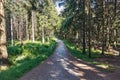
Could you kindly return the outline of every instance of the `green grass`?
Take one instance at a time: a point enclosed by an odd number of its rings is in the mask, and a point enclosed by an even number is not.
[[[69,41],[64,40],[64,42],[66,46],[72,55],[90,64],[96,65],[102,68],[107,69],[111,68],[111,67],[108,63],[96,61],[96,57],[97,58],[101,56],[100,53],[102,51],[98,50],[93,50],[92,48],[92,56],[90,59],[88,56],[88,51],[86,48],[86,54],[83,54],[82,52],[82,48],[80,48],[76,47],[73,43],[72,45]]]
[[[49,57],[53,52],[56,46],[56,42],[53,40],[50,41],[50,42],[43,44],[41,42],[37,42],[31,43],[30,41],[26,42],[25,43],[22,47],[20,44],[16,44],[15,46],[10,46],[8,47],[9,59],[12,63],[12,65],[7,68],[7,70],[0,71],[0,80],[17,80],[27,72],[33,68],[38,65],[43,61]]]

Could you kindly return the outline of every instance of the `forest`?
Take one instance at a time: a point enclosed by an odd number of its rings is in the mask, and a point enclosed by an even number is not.
[[[59,44],[59,41],[56,40],[60,39],[63,42],[71,54],[71,55],[88,63],[92,65],[101,65],[98,67],[102,68],[102,70],[115,73],[114,72],[118,71],[119,74],[120,70],[120,16],[120,0],[0,0],[0,80],[17,80],[21,77],[26,73],[43,62],[51,57]],[[65,6],[64,4],[65,9],[60,13],[62,14],[58,14],[56,8],[55,9],[55,2],[59,1],[65,1]],[[15,75],[12,78],[11,75]],[[93,80],[95,79],[91,79],[89,80]],[[119,80],[120,78],[118,79],[115,80]],[[84,79],[87,80],[89,79]]]
[[[77,45],[83,47],[83,53],[87,52],[84,50],[87,48],[89,51],[89,57],[91,57],[91,51],[90,51],[92,47],[95,48],[101,48],[102,52],[100,53],[104,55],[106,50],[111,48],[118,49],[120,38],[120,33],[119,13],[120,4],[114,0],[107,0],[107,3],[106,1],[94,0],[89,0],[85,2],[81,0],[75,1],[73,1],[69,0],[68,2],[69,4],[65,10],[64,15],[67,18],[63,21],[62,26],[60,29],[60,33],[62,33],[63,34],[58,36],[60,36],[64,39],[67,39],[71,41]]]

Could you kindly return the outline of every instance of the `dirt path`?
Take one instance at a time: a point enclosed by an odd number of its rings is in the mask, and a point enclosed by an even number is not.
[[[108,76],[104,73],[100,71],[97,70],[96,67],[93,66],[85,63],[85,62],[82,61],[77,59],[70,55],[63,43],[62,41],[58,40],[58,45],[53,55],[48,59],[37,67],[32,70],[26,74],[21,78],[18,80],[118,80],[120,79],[115,79],[113,76],[113,79]]]

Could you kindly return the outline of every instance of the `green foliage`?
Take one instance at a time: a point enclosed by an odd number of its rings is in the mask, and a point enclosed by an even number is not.
[[[9,54],[13,56],[15,55],[22,54],[23,51],[22,50],[21,46],[19,45],[15,46],[11,46],[7,48]]]
[[[96,61],[95,59],[99,57],[100,57],[100,51],[98,50],[92,50],[92,56],[90,59],[88,56],[88,51],[86,54],[82,54],[82,50],[83,49],[79,48],[73,44],[72,44],[69,42],[65,40],[64,41],[64,42],[71,54],[76,57],[90,64],[98,65],[105,66],[109,68],[111,66],[107,63],[101,62]]]
[[[37,14],[38,21],[39,25],[38,23],[39,26],[38,31],[39,34],[43,34],[40,32],[44,32],[42,31],[43,27],[45,31],[44,30],[45,36],[45,38],[49,37],[54,36],[54,33],[60,26],[62,19],[59,15],[58,17],[57,11],[55,10],[55,6],[53,0],[42,0],[42,3],[43,9],[42,13]]]
[[[1,71],[0,72],[0,79],[3,80],[15,80],[19,79],[22,75],[30,70],[41,63],[43,61],[49,57],[53,52],[56,46],[56,42],[54,40],[50,40],[50,42],[48,42],[44,44],[43,44],[40,42],[35,42],[33,43],[27,42],[22,46],[19,45],[19,44],[15,46],[11,47],[11,46],[8,47],[9,59],[13,64],[9,67],[8,68],[7,70]]]
[[[85,53],[85,51],[89,51],[89,55],[88,55],[90,58],[91,51],[91,47],[95,47],[100,48],[101,46],[102,50],[102,54],[104,54],[110,46],[112,46],[112,44],[119,43],[119,38],[120,26],[119,28],[120,20],[120,12],[119,7],[120,9],[120,5],[119,1],[115,6],[115,2],[114,1],[108,2],[110,1],[100,0],[66,0],[67,4],[66,3],[66,8],[63,15],[65,18],[65,20],[63,20],[59,31],[57,33],[58,37],[61,37],[59,38],[70,40],[77,45],[82,46],[83,48],[83,53]],[[84,48],[88,48],[89,46],[89,50],[88,50]],[[92,54],[94,58],[94,56],[96,54]]]
[[[69,29],[71,25],[73,17],[74,16],[70,17],[69,17],[64,20],[63,21],[60,29],[62,30],[60,31],[65,31]]]

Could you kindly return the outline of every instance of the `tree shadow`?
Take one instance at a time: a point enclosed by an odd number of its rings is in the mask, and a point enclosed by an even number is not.
[[[76,58],[71,55],[70,54],[67,50],[63,43],[60,41],[58,41],[58,45],[53,55],[47,60],[36,68],[31,71],[22,78],[19,80],[26,80],[24,79],[31,80],[35,80],[33,79],[38,80],[112,80],[108,78],[105,72],[103,72],[96,69],[99,68],[93,65],[91,65],[81,60]]]
[[[67,58],[61,57],[61,66],[65,67],[63,68],[69,73],[67,74],[72,74],[76,76],[81,80],[83,79],[84,80],[104,80],[104,79],[107,75],[105,73],[98,70],[97,70],[99,67],[94,66],[84,62],[81,60],[79,60],[71,56],[68,57],[70,58]]]

